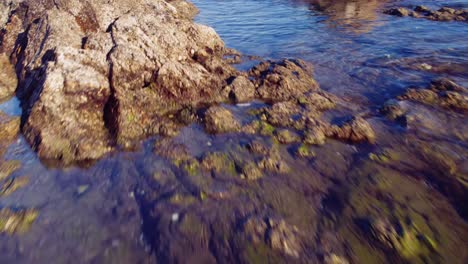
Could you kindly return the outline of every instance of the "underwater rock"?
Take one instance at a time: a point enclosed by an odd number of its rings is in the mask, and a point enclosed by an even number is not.
[[[459,110],[463,111],[468,110],[468,89],[457,84],[451,80],[443,78],[434,80],[429,84],[427,88],[411,88],[407,90],[404,94],[398,97],[399,100],[409,100],[418,102],[429,105],[434,105],[450,109]]]
[[[256,180],[262,177],[263,177],[263,172],[262,172],[257,164],[253,162],[249,162],[243,166],[242,171],[241,177],[246,179],[249,180]]]
[[[28,231],[31,226],[38,216],[38,212],[34,209],[18,210],[12,210],[8,208],[4,208],[0,210],[0,233],[6,233],[12,235],[18,233],[20,234]]]
[[[299,231],[297,227],[289,225],[282,219],[278,220],[274,219],[268,219],[264,220],[257,217],[251,217],[244,225],[244,232],[249,239],[257,244],[260,243],[265,243],[273,249],[293,257],[298,258],[302,252],[302,245],[300,239]]]
[[[21,162],[17,160],[11,160],[7,161],[0,161],[0,181],[1,181],[7,178],[14,172],[18,170],[21,166]]]
[[[210,133],[216,134],[221,133],[235,132],[240,130],[240,125],[229,110],[223,107],[219,106],[213,106],[208,109],[205,114],[204,122],[206,130]]]

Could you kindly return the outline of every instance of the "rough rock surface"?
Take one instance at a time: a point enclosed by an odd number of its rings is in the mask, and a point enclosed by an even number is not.
[[[255,99],[270,101],[300,100],[306,93],[319,91],[319,86],[312,76],[312,66],[301,60],[287,60],[262,62],[247,73],[239,72],[232,67],[225,55],[238,54],[232,50],[225,47],[223,42],[213,29],[193,22],[193,17],[199,12],[194,5],[182,0],[122,0],[110,1],[46,0],[42,1],[25,0],[5,2],[1,15],[0,52],[5,64],[14,65],[15,71],[3,69],[0,73],[12,78],[1,78],[0,88],[9,95],[15,90],[23,105],[23,133],[42,159],[59,159],[66,163],[100,158],[117,146],[132,146],[132,142],[157,133],[168,136],[177,135],[177,124],[171,123],[169,116],[186,116],[184,110],[203,108],[233,99],[237,102],[244,102]],[[237,122],[225,123],[223,128],[213,122],[217,119],[216,112],[208,111],[205,120],[209,122],[207,129],[218,127],[212,133],[235,131],[240,128]],[[304,104],[315,105],[319,108],[333,108],[332,99],[317,95],[310,102],[302,100]],[[273,132],[266,126],[265,131]],[[179,123],[187,123],[186,118]]]
[[[254,82],[257,87],[257,94],[260,99],[276,101],[283,101],[302,96],[305,92],[312,91],[317,91],[319,88],[318,84],[312,77],[313,67],[301,60],[284,60],[279,62],[264,62],[254,67],[250,71],[250,75],[254,78]]]
[[[407,92],[398,98],[401,100],[410,100],[430,105],[435,105],[450,109],[462,111],[468,110],[468,89],[457,84],[451,80],[443,78],[433,80],[427,88],[411,88],[406,91]]]
[[[121,0],[111,2],[107,1],[48,0],[40,1],[25,0],[18,4],[15,0],[3,4],[0,23],[2,27],[0,52],[14,64],[19,78],[18,94],[23,104],[25,122],[23,132],[42,158],[58,158],[66,161],[96,159],[111,150],[115,143],[124,144],[128,141],[138,139],[159,129],[161,117],[170,112],[180,110],[185,106],[224,100],[220,93],[226,82],[236,71],[223,60],[224,44],[212,28],[193,23],[192,19],[197,12],[194,6],[184,1],[142,0],[133,1]],[[2,78],[1,91],[7,79],[9,87],[16,87],[13,79]],[[12,74],[8,71],[2,70],[2,74]]]
[[[214,106],[209,108],[205,114],[205,122],[206,130],[210,133],[219,133],[234,132],[240,130],[240,125],[235,119],[231,112],[227,109],[220,106]]]
[[[443,7],[437,10],[432,10],[424,6],[416,6],[413,11],[406,8],[402,7],[388,9],[383,12],[386,14],[395,16],[404,17],[409,16],[417,18],[424,18],[429,20],[440,21],[461,21],[465,22],[468,21],[468,11],[461,9],[456,9],[447,7]]]
[[[2,69],[0,72],[0,101],[8,98],[13,95],[16,89],[17,85],[17,79],[15,70],[13,66],[9,61],[8,57],[4,54],[0,54],[0,69]]]

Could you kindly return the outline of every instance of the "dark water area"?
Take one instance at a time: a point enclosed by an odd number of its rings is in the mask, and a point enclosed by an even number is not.
[[[314,64],[314,77],[323,89],[342,98],[338,108],[323,115],[334,123],[355,115],[364,116],[375,130],[377,141],[373,144],[354,144],[330,139],[324,146],[313,146],[314,158],[301,160],[295,154],[299,144],[279,145],[270,137],[230,134],[214,136],[205,133],[199,124],[188,125],[174,138],[152,138],[142,142],[132,151],[119,151],[91,164],[63,168],[39,159],[24,138],[20,137],[6,149],[5,160],[19,160],[22,166],[13,173],[13,177],[28,177],[28,184],[0,200],[0,207],[38,209],[39,215],[28,232],[20,235],[0,234],[0,263],[267,263],[467,263],[468,231],[467,189],[468,183],[468,122],[466,112],[448,110],[407,101],[401,104],[407,111],[405,124],[387,119],[379,110],[385,102],[403,93],[409,86],[426,87],[434,77],[448,77],[463,86],[468,87],[468,25],[461,22],[441,22],[385,15],[382,10],[395,6],[411,7],[422,4],[435,8],[446,6],[468,8],[468,1],[384,1],[232,0],[193,0],[200,12],[195,21],[213,27],[229,47],[242,53],[268,59],[299,58]],[[260,180],[252,183],[241,180],[239,168],[232,161],[261,163],[263,156],[250,150],[252,141],[264,146],[278,158],[277,171],[265,172]],[[200,167],[209,153],[222,153],[228,157],[225,171],[203,171]],[[261,102],[243,105],[226,105],[242,123],[249,122],[249,112],[266,105]],[[21,115],[18,99],[0,104],[0,110],[11,115]],[[280,243],[271,238],[278,233]],[[282,163],[289,168],[281,173]],[[254,232],[248,228],[249,224],[255,225]]]

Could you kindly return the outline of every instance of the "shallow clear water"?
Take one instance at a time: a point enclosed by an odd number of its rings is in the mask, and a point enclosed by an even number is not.
[[[214,27],[228,46],[250,55],[255,55],[275,59],[286,57],[299,58],[312,62],[316,68],[316,78],[324,89],[339,93],[357,97],[379,103],[410,85],[425,83],[434,75],[429,72],[410,70],[407,64],[449,64],[449,69],[437,74],[455,77],[462,82],[467,83],[468,61],[468,28],[465,23],[439,23],[422,19],[398,18],[382,14],[382,10],[393,5],[406,6],[421,4],[428,5],[427,1],[393,1],[361,0],[354,1],[272,0],[262,1],[228,0],[224,1],[208,0],[193,0],[201,12],[196,21]],[[468,1],[431,1],[429,7],[445,6],[468,7]]]
[[[304,221],[311,221],[327,207],[323,201],[332,187],[346,182],[360,158],[389,147],[394,148],[406,159],[391,168],[396,172],[405,174],[403,182],[418,183],[415,196],[422,192],[448,208],[444,213],[455,226],[465,224],[450,206],[457,203],[447,198],[446,192],[428,177],[431,166],[421,165],[420,157],[412,156],[413,141],[429,143],[439,148],[449,149],[462,173],[468,173],[467,156],[466,114],[433,111],[417,105],[412,105],[418,126],[406,129],[379,116],[377,108],[412,85],[424,86],[434,77],[447,76],[466,86],[468,81],[468,28],[466,23],[452,22],[446,23],[410,18],[398,18],[382,14],[382,9],[397,5],[409,6],[428,3],[424,1],[369,1],[247,0],[192,0],[201,11],[196,21],[214,27],[227,45],[247,55],[255,55],[270,59],[289,58],[301,58],[314,64],[316,78],[323,89],[338,95],[346,101],[351,114],[367,113],[379,139],[375,146],[353,145],[331,140],[323,147],[314,148],[317,156],[313,161],[296,160],[288,147],[280,147],[281,154],[294,170],[288,175],[268,175],[259,183],[251,186],[236,179],[207,175],[197,176],[189,175],[154,152],[154,144],[163,140],[156,138],[145,141],[134,151],[114,153],[86,167],[54,168],[40,161],[22,137],[8,147],[4,159],[21,161],[23,167],[12,176],[28,176],[30,181],[28,185],[9,196],[0,198],[0,207],[39,208],[40,216],[28,233],[21,236],[0,236],[0,263],[41,263],[53,259],[55,263],[66,263],[75,258],[81,263],[153,263],[156,259],[164,261],[166,245],[184,249],[185,241],[200,239],[181,236],[175,223],[166,220],[174,216],[197,215],[202,223],[210,225],[227,222],[237,214],[254,214],[262,210],[279,215],[301,227]],[[185,128],[171,143],[184,145],[190,154],[198,159],[208,152],[230,150],[245,145],[252,139],[245,136],[228,135],[214,136],[205,134],[197,124]],[[21,115],[18,99],[13,99],[0,105],[0,110],[12,115]],[[180,193],[198,200],[189,206],[175,205],[168,201]],[[430,7],[449,6],[468,8],[468,1],[430,1]],[[239,119],[246,118],[245,109],[237,106],[228,106]],[[431,201],[422,199],[424,211]],[[210,241],[209,249],[216,248],[216,240]],[[232,199],[222,200],[224,193]],[[276,202],[284,207],[275,208]]]

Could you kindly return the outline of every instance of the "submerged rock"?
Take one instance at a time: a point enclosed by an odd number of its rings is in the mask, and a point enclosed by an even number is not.
[[[27,232],[31,226],[38,216],[38,212],[32,209],[30,210],[20,210],[14,211],[8,208],[4,208],[0,210],[0,233],[6,233],[10,235]]]
[[[298,228],[294,226],[289,225],[283,220],[269,219],[265,220],[255,217],[251,217],[244,225],[244,231],[251,241],[257,244],[260,243],[265,243],[275,250],[277,250],[287,255],[298,258],[302,252],[302,246]]]
[[[468,110],[468,89],[457,84],[449,79],[441,78],[443,79],[437,79],[431,82],[427,88],[411,88],[407,90],[404,94],[398,97],[398,99],[403,100],[409,100],[418,102],[429,105],[434,105],[446,108],[463,111]]]

